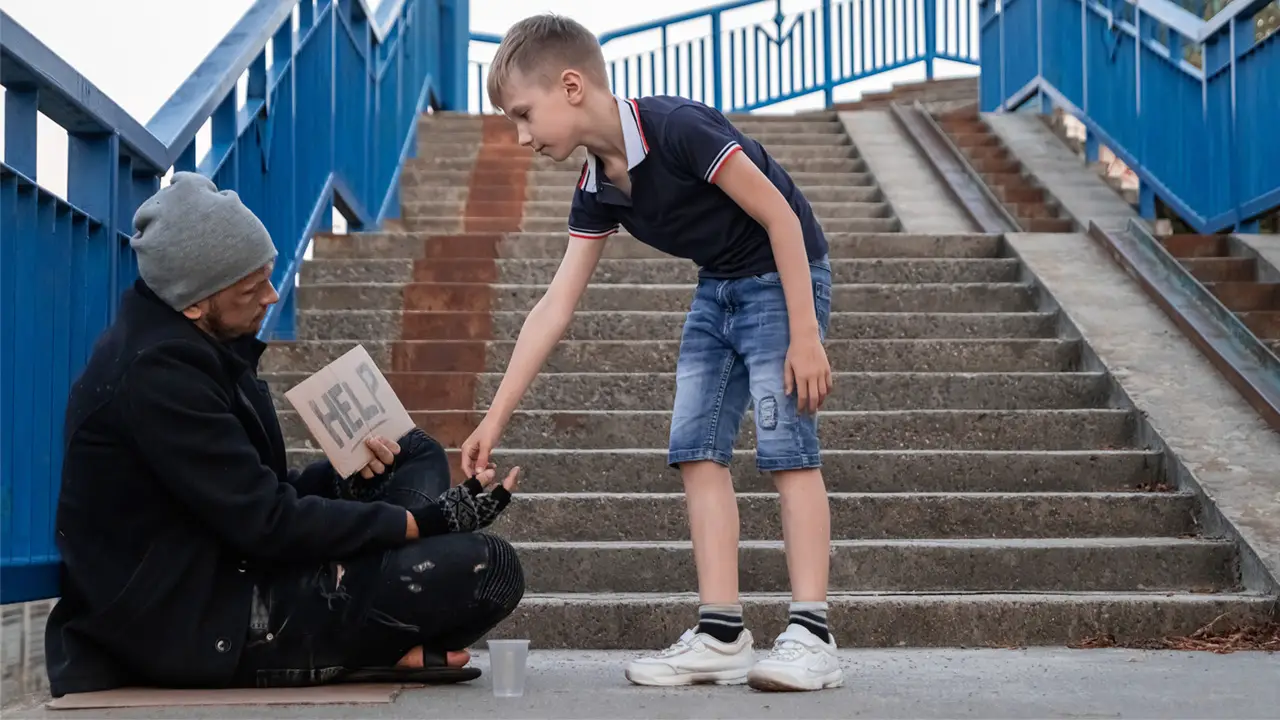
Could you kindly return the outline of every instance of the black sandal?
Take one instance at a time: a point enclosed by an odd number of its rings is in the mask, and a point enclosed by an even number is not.
[[[340,678],[339,683],[391,683],[437,685],[467,682],[478,678],[482,675],[481,669],[469,666],[448,667],[445,652],[424,651],[424,668],[386,667],[375,667],[351,669]]]

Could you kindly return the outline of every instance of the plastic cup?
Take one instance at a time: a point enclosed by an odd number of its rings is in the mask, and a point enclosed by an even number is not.
[[[512,639],[496,640],[490,639],[487,643],[490,654],[490,669],[493,680],[493,693],[495,697],[520,697],[524,694],[529,643],[527,639]]]

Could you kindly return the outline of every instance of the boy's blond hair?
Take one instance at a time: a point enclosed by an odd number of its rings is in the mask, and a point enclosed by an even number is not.
[[[504,87],[517,72],[525,76],[536,76],[543,82],[550,81],[566,69],[572,68],[581,72],[590,80],[607,87],[608,82],[602,50],[595,36],[578,22],[569,18],[549,13],[532,16],[519,21],[508,30],[498,48],[490,66],[486,86],[490,102],[496,107],[502,107]]]

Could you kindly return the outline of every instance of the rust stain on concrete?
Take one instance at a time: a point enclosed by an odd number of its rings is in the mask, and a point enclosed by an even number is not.
[[[478,377],[486,368],[487,343],[492,340],[492,285],[497,279],[497,260],[503,233],[518,232],[522,223],[528,173],[533,161],[532,151],[519,146],[513,126],[502,116],[483,116],[480,146],[469,177],[467,201],[463,207],[459,233],[440,234],[424,237],[422,258],[415,260],[413,282],[404,292],[401,339],[392,350],[396,389],[410,410],[475,410]],[[430,417],[430,427],[422,426],[447,447],[458,447],[465,439],[483,414],[468,412]],[[455,482],[462,480],[460,469],[452,462]]]

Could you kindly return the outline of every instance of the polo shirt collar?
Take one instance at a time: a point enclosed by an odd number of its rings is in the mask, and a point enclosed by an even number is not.
[[[640,120],[640,109],[635,99],[625,99],[614,95],[618,108],[626,151],[629,170],[633,169],[647,157],[649,148]],[[597,192],[599,187],[599,160],[588,151],[585,169],[579,187],[589,192]]]

